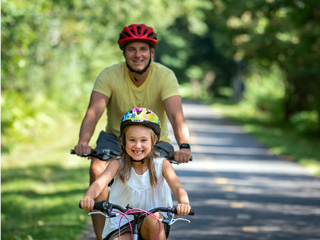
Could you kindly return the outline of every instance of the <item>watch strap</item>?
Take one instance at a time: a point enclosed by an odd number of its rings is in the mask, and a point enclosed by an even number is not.
[[[181,148],[185,148],[190,149],[190,144],[186,143],[182,143],[179,147],[181,150]]]

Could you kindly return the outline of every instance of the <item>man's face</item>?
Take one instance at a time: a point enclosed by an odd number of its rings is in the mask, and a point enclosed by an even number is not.
[[[124,51],[123,52],[124,57],[125,57],[128,64],[132,69],[138,72],[143,70],[148,64],[150,60],[151,59],[149,58],[154,56],[154,48],[151,48],[151,57],[150,54],[150,46],[148,43],[142,42],[134,42],[127,44]]]

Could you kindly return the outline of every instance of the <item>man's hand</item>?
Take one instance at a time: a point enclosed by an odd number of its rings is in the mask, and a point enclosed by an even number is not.
[[[174,155],[174,160],[179,163],[185,163],[189,162],[192,155],[191,154],[191,150],[187,148],[184,148],[180,149],[181,150],[175,152]]]
[[[74,147],[75,153],[79,156],[86,154],[90,154],[92,150],[92,148],[87,144],[79,144]]]

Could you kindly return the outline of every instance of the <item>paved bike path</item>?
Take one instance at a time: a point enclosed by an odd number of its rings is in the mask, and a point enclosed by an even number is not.
[[[232,240],[264,240],[268,239],[277,240],[287,239],[294,240],[320,240],[320,179],[314,177],[299,165],[282,159],[271,154],[251,136],[243,132],[242,128],[215,113],[213,109],[205,104],[190,102],[183,102],[184,113],[191,133],[192,149],[194,161],[174,167],[189,195],[191,204],[196,212],[196,216],[190,216],[191,224],[183,222],[178,222],[171,227],[169,239],[173,240],[177,239]],[[95,239],[91,229],[83,235],[90,240]],[[170,137],[175,144],[172,130],[170,130]]]
[[[193,162],[175,167],[176,171],[189,194],[191,204],[197,215],[188,218],[192,221],[190,225],[181,221],[172,226],[170,234],[170,240],[182,238],[186,240],[192,239],[237,240],[263,240],[267,239],[278,240],[282,239],[299,240],[311,240],[320,239],[320,179],[313,176],[298,164],[287,161],[271,154],[251,136],[243,132],[242,128],[215,113],[211,107],[200,103],[184,102],[184,112],[191,132],[192,150],[194,157]],[[173,134],[171,130],[171,137],[173,140]]]

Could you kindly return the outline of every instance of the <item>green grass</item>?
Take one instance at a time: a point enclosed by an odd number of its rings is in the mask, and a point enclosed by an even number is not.
[[[268,116],[251,108],[244,104],[234,104],[230,101],[222,100],[215,100],[210,102],[222,115],[232,120],[242,126],[245,132],[252,134],[260,143],[269,148],[271,153],[282,156],[284,158],[290,161],[294,161],[302,165],[310,172],[315,175],[320,176],[320,140],[318,135],[305,135],[288,125],[281,124],[276,122]]]
[[[69,154],[70,149],[74,146],[77,140],[80,123],[62,122],[58,127],[46,133],[47,136],[40,139],[32,144],[26,145],[13,153],[9,155],[2,155],[1,168],[1,209],[1,235],[5,240],[46,239],[80,239],[81,234],[87,226],[86,222],[90,220],[86,213],[78,208],[78,203],[87,189],[89,181],[89,161]],[[92,139],[96,139],[95,135]]]

